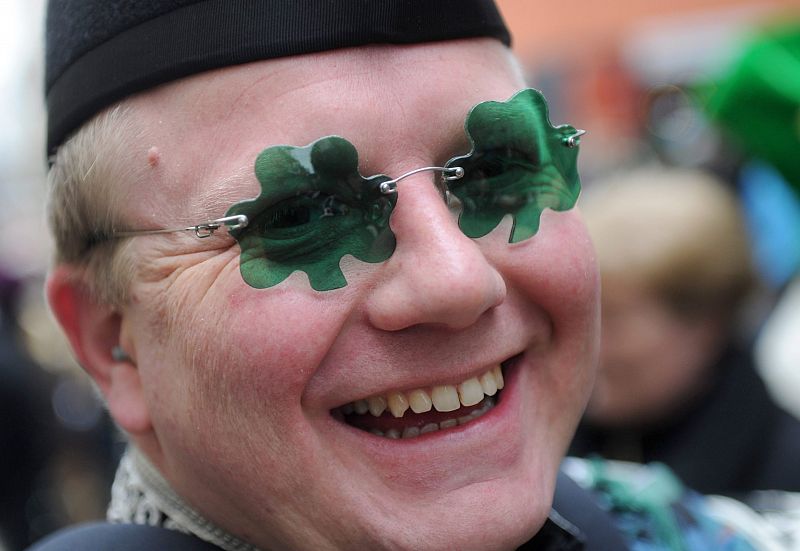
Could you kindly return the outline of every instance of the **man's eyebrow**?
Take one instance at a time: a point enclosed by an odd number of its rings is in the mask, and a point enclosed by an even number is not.
[[[259,192],[252,165],[240,167],[224,178],[219,180],[215,180],[212,184],[206,187],[192,199],[191,213],[194,219],[201,221],[222,217],[234,203],[247,199],[254,198]],[[254,187],[252,191],[248,191],[250,187]]]

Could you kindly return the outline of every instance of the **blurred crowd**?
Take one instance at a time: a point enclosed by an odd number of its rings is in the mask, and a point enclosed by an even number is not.
[[[659,31],[622,36],[587,59],[531,60],[529,82],[552,99],[552,122],[576,121],[589,131],[583,143],[581,174],[585,191],[580,204],[596,246],[603,286],[603,338],[600,369],[594,393],[571,450],[572,454],[668,464],[689,485],[702,492],[726,494],[747,499],[754,490],[800,490],[800,285],[800,76],[800,13],[776,9],[731,18],[725,35],[704,30],[707,44],[695,51],[658,49],[660,35],[669,37],[675,17]],[[0,490],[0,551],[17,550],[62,525],[104,516],[110,481],[123,444],[98,398],[49,320],[40,292],[46,258],[34,269],[20,269],[16,256],[0,256]],[[524,34],[514,19],[509,18],[514,36]]]
[[[800,406],[800,312],[798,304],[800,239],[800,124],[800,20],[795,12],[762,20],[741,37],[724,68],[713,74],[694,75],[644,88],[642,79],[614,64],[611,98],[629,98],[627,117],[631,141],[637,145],[600,169],[583,171],[586,190],[580,204],[595,245],[602,282],[602,344],[598,377],[587,411],[570,450],[572,454],[648,463],[656,461],[668,464],[688,485],[704,493],[731,495],[748,502],[765,490],[800,491]]]

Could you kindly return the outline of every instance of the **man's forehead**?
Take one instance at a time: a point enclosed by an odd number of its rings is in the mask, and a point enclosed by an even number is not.
[[[434,107],[444,102],[459,101],[458,89],[467,86],[477,90],[476,80],[491,81],[499,77],[524,82],[511,51],[493,39],[475,38],[412,45],[371,45],[253,62],[216,69],[185,77],[135,96],[143,98],[142,107],[168,117],[177,111],[184,110],[193,116],[182,118],[186,121],[205,115],[227,116],[239,105],[260,109],[270,109],[272,113],[279,115],[307,99],[323,109],[337,109],[353,101],[371,100],[372,104],[359,106],[363,108],[371,108],[402,95],[405,99],[428,103]],[[442,82],[449,86],[424,86],[422,80],[432,73],[442,73]],[[318,122],[307,112],[291,114],[297,123]]]
[[[158,179],[154,192],[168,202],[183,204],[192,215],[217,217],[234,202],[257,195],[258,185],[253,168],[256,157],[264,148],[276,145],[304,146],[325,135],[340,135],[352,142],[359,152],[359,167],[364,175],[396,172],[405,168],[404,162],[415,165],[445,162],[450,156],[467,153],[468,145],[464,129],[465,116],[473,105],[484,100],[505,100],[522,85],[506,49],[497,41],[481,39],[405,47],[365,47],[326,53],[264,61],[212,71],[174,82],[131,99],[135,112],[145,126],[141,152],[154,147],[159,153]],[[462,85],[446,86],[451,82],[467,82],[476,76],[458,60],[467,59],[492,69],[480,71],[481,81],[464,92]],[[426,78],[403,80],[399,65],[414,66]],[[136,163],[150,163],[151,159],[142,153]],[[161,188],[165,184],[181,191]]]

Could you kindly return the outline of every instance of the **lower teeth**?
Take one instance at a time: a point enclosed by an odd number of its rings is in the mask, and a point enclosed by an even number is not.
[[[390,429],[384,432],[378,429],[371,429],[369,432],[374,435],[392,439],[407,438],[413,438],[425,434],[436,431],[466,424],[482,416],[495,406],[495,401],[494,397],[486,397],[483,406],[462,417],[446,420],[439,423],[429,423],[421,427],[407,427],[401,432],[395,429]]]

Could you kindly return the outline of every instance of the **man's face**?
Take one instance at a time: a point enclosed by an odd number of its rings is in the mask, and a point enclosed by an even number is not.
[[[592,377],[597,331],[597,285],[592,250],[577,212],[545,212],[537,236],[509,245],[510,220],[479,240],[466,237],[434,184],[434,173],[424,172],[401,181],[390,224],[398,242],[393,256],[379,264],[344,261],[345,288],[315,292],[301,271],[267,290],[247,286],[239,272],[239,246],[221,235],[203,241],[188,235],[142,237],[132,242],[139,266],[129,305],[123,310],[123,342],[137,365],[154,435],[136,438],[178,493],[207,517],[236,534],[265,548],[332,548],[485,549],[515,546],[532,536],[548,514],[557,468],[585,402]],[[131,103],[144,136],[131,156],[152,174],[126,190],[125,215],[133,227],[178,227],[221,216],[232,203],[257,196],[260,189],[251,167],[262,148],[279,144],[303,146],[323,136],[338,134],[357,146],[361,175],[386,174],[393,177],[470,151],[463,127],[469,107],[486,100],[505,101],[524,86],[502,45],[487,39],[420,46],[363,48],[238,66],[193,77],[135,98]],[[456,423],[475,407],[428,415],[440,428],[408,439],[379,436],[347,423],[346,405],[363,399],[457,385],[501,366],[505,382],[494,408],[468,422]],[[398,421],[388,413],[366,424],[396,427],[399,433],[423,420],[409,409]]]

